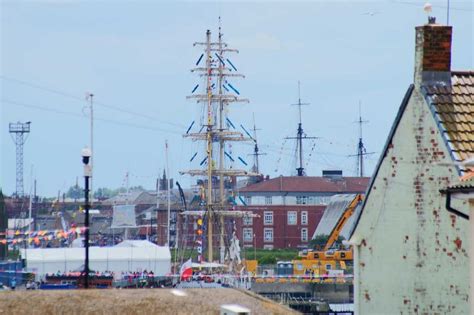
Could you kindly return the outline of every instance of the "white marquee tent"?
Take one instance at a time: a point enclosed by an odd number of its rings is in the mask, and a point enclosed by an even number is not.
[[[157,276],[161,276],[170,272],[171,262],[171,256],[169,247],[162,247],[147,241],[126,241],[125,244],[119,244],[113,247],[89,247],[89,266],[90,270],[101,272],[107,271],[111,271],[118,275],[122,272],[131,271],[152,271]],[[84,264],[85,252],[84,248],[77,247],[75,248],[47,248],[21,249],[22,258],[26,259],[27,269],[36,273],[39,278],[44,277],[47,273],[51,273],[75,271],[82,269]]]

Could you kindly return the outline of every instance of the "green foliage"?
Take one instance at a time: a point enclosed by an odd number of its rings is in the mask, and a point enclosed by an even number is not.
[[[253,248],[244,248],[241,254],[241,258],[252,259],[256,258],[260,264],[274,264],[278,261],[290,261],[298,258],[298,249],[275,249],[271,250],[259,249],[254,250]]]
[[[276,264],[277,260],[275,255],[272,253],[264,253],[258,260],[259,264],[265,265],[266,264]]]
[[[66,193],[66,197],[68,198],[75,199],[79,199],[83,197],[84,195],[83,189],[77,185],[73,185],[75,186],[71,186]]]
[[[133,190],[133,192],[135,191],[139,191],[141,192],[146,190],[143,186],[139,185],[138,186],[134,186],[130,187],[129,191],[130,189],[131,193]],[[123,190],[124,190],[124,188],[120,188]],[[125,191],[123,192],[126,192],[126,188]]]
[[[19,249],[14,249],[10,251],[8,251],[6,256],[7,260],[18,260],[19,256],[20,258],[20,253]]]
[[[120,191],[117,189],[113,190],[108,188],[103,187],[105,188],[98,188],[94,193],[94,197],[100,200],[102,200],[110,198],[118,194]]]
[[[316,238],[312,239],[309,243],[309,247],[313,249],[323,249],[328,241],[329,237],[329,235],[324,235],[320,234],[322,235],[317,235]],[[341,236],[340,235],[333,245],[333,247],[337,247],[338,245],[342,244],[342,242],[345,238]]]
[[[114,197],[121,193],[126,193],[127,189],[123,187],[115,189],[112,189],[104,187],[102,188],[98,188],[94,193],[94,197],[100,200],[102,200]],[[132,192],[140,191],[145,191],[144,187],[140,185],[136,186],[129,187],[129,191]]]

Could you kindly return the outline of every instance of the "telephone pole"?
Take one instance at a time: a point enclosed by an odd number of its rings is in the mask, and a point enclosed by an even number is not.
[[[16,146],[16,190],[15,194],[16,198],[20,198],[24,196],[23,171],[23,147],[30,132],[30,126],[31,122],[29,121],[25,123],[18,122],[9,124],[9,131]]]

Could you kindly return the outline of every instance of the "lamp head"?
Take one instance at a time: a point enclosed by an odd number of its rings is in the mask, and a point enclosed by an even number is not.
[[[92,154],[91,150],[87,147],[86,147],[82,149],[81,154],[83,162],[85,165],[89,164],[90,158]]]

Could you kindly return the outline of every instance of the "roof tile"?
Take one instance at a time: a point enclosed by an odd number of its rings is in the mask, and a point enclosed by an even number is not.
[[[448,144],[449,149],[453,152],[455,160],[464,160],[474,155],[474,71],[452,71],[452,83],[450,87],[439,84],[424,86],[427,96],[427,103],[432,107],[441,128],[444,132],[442,134]]]

